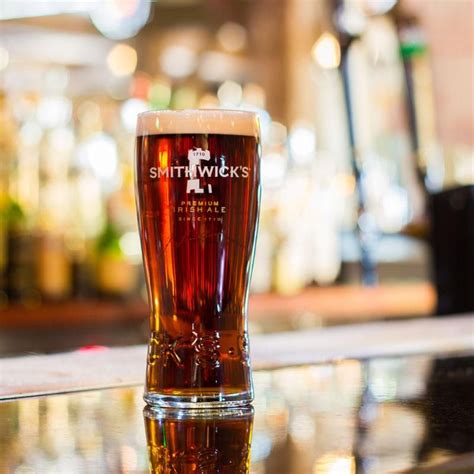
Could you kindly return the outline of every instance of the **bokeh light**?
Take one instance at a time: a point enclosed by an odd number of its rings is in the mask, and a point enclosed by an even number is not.
[[[237,23],[233,22],[225,22],[219,29],[216,36],[218,41],[220,45],[225,51],[233,53],[243,50],[246,45],[247,41],[247,32],[245,28]]]
[[[263,187],[271,189],[280,187],[283,183],[285,177],[287,166],[287,158],[280,153],[270,153],[265,155],[261,162],[261,167],[262,183]]]
[[[314,129],[308,124],[300,123],[293,127],[289,136],[289,145],[292,157],[296,163],[304,164],[312,160],[316,149],[316,137]]]
[[[127,100],[122,104],[120,112],[121,121],[125,129],[129,132],[134,132],[136,127],[137,119],[138,114],[147,110],[148,106],[146,102],[142,100],[133,98]]]
[[[0,71],[5,70],[9,63],[9,53],[7,49],[3,47],[0,46]]]
[[[191,87],[184,86],[177,89],[173,95],[171,104],[173,109],[181,109],[194,108],[197,102],[197,91]]]
[[[135,36],[138,32],[146,23],[150,14],[150,0],[106,0],[108,1],[97,2],[97,7],[92,9],[90,16],[92,22],[97,29],[105,36],[111,39],[120,40]]]
[[[266,97],[265,90],[260,85],[253,83],[249,83],[244,86],[242,99],[244,103],[249,104],[255,107],[259,108],[264,109],[266,104]]]
[[[79,161],[82,166],[88,166],[100,180],[109,180],[113,178],[117,170],[118,160],[117,146],[115,141],[110,135],[103,133],[97,133],[81,144],[78,150]]]
[[[209,93],[205,93],[199,100],[198,107],[201,108],[218,108],[219,106],[219,101],[218,97],[214,94]]]
[[[398,0],[359,0],[363,9],[369,14],[378,15],[382,15],[386,13],[393,8],[396,4]]]
[[[71,128],[61,127],[62,128],[57,128],[52,131],[49,136],[49,142],[52,147],[55,151],[62,152],[70,152],[74,149],[75,140],[74,133]]]
[[[219,88],[217,93],[220,103],[223,107],[234,107],[238,106],[241,102],[242,98],[242,87],[237,83],[233,81],[225,81]]]
[[[311,53],[314,61],[321,67],[325,69],[333,69],[338,67],[340,63],[340,59],[341,55],[339,42],[337,40],[334,36],[328,33],[324,33],[314,44]]]
[[[72,107],[71,101],[65,97],[59,96],[54,96],[50,97],[45,97],[39,101],[36,113],[37,120],[42,127],[47,128],[54,128],[68,123],[71,117]]]
[[[176,45],[165,48],[160,57],[160,66],[163,72],[174,78],[182,78],[191,75],[195,70],[197,66],[197,56],[195,51],[186,46]]]
[[[22,144],[26,146],[37,146],[40,142],[43,136],[43,131],[39,124],[35,121],[26,121],[20,130],[20,136]]]
[[[137,65],[137,54],[134,48],[126,44],[116,44],[110,51],[107,56],[107,65],[114,76],[125,76],[133,74]]]
[[[141,249],[139,236],[137,231],[131,231],[125,233],[120,239],[119,243],[122,251],[126,256],[132,259],[137,261],[141,260]]]
[[[152,84],[149,91],[148,98],[150,105],[151,109],[163,109],[167,108],[170,104],[172,93],[171,86],[169,82],[163,79],[160,79]]]

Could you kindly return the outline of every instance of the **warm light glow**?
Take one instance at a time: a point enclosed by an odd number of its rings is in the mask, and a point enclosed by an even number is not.
[[[224,50],[232,53],[241,51],[245,47],[247,40],[247,34],[246,29],[242,26],[236,23],[232,22],[227,22],[222,25],[219,29],[217,33],[217,39],[219,43]]]
[[[313,46],[311,53],[314,61],[321,67],[325,69],[333,69],[338,67],[340,63],[340,58],[341,54],[340,50],[340,46],[336,38],[332,35],[328,33],[324,33],[316,42]]]
[[[225,81],[218,89],[217,95],[222,106],[227,107],[238,106],[242,99],[242,87],[237,83],[233,81]]]
[[[69,79],[69,72],[67,68],[62,66],[58,66],[48,70],[45,74],[44,79],[44,85],[46,90],[52,94],[64,91],[68,85]]]
[[[126,232],[120,239],[119,244],[122,251],[126,256],[132,259],[137,259],[141,258],[141,252],[140,241],[139,237],[138,232]]]
[[[60,128],[56,128],[50,132],[49,138],[49,142],[53,149],[57,152],[65,152],[63,153],[72,152],[75,142],[74,132],[70,128],[62,127]]]
[[[138,8],[138,0],[109,0],[116,12],[119,18],[124,18],[132,16]]]
[[[72,110],[72,106],[71,102],[68,98],[60,96],[54,96],[50,97],[45,97],[41,99],[37,107],[36,113],[36,117],[40,125],[45,128],[54,128],[68,123],[71,117]]]
[[[238,58],[235,58],[225,53],[213,51],[207,51],[200,54],[199,63],[198,74],[201,79],[206,82],[220,82],[224,81],[230,77],[237,77],[240,73],[241,69],[241,65]]]
[[[271,188],[271,189],[280,187],[283,183],[285,177],[287,166],[287,160],[285,156],[279,153],[270,153],[265,155],[261,162],[261,168],[262,184],[264,188]]]
[[[190,75],[195,71],[197,64],[197,57],[195,51],[185,46],[175,45],[177,46],[171,46],[166,48],[161,55],[160,60],[160,65],[164,73],[165,73],[172,77],[179,78],[185,77]]]
[[[161,80],[156,82],[151,86],[149,91],[148,98],[150,105],[152,109],[164,109],[168,107],[170,103],[171,99],[172,92],[170,84],[164,81],[165,80]]]
[[[208,93],[205,93],[199,100],[199,105],[198,103],[199,108],[218,108],[219,106],[219,101],[216,95]]]
[[[139,72],[135,74],[135,75],[131,83],[130,88],[130,95],[135,98],[140,99],[147,99],[151,85],[151,79],[149,75],[143,72]]]
[[[16,0],[14,1],[7,1],[1,2],[0,15],[0,20],[17,19],[22,18],[48,16],[56,15],[60,14],[86,12],[96,7],[96,2],[67,2],[59,0],[40,1],[22,0]]]
[[[197,92],[195,88],[186,86],[183,86],[176,90],[173,95],[172,100],[172,107],[175,109],[180,109],[195,108],[197,101]]]
[[[270,144],[283,146],[286,142],[287,136],[287,127],[277,121],[273,121],[270,126],[269,129],[268,139]]]
[[[265,91],[262,87],[257,84],[253,83],[249,83],[244,86],[243,93],[243,102],[252,106],[263,109],[265,108],[266,96]]]
[[[90,7],[90,15],[92,22],[97,29],[106,37],[118,40],[128,38],[135,36],[138,32],[146,23],[149,17],[150,11],[150,0],[109,0],[100,2],[78,2],[87,4],[96,3],[94,7]]]
[[[133,74],[137,65],[137,54],[134,48],[126,44],[117,44],[112,48],[107,56],[107,64],[111,72],[116,76],[125,76]]]
[[[344,173],[340,173],[334,177],[334,183],[341,195],[348,196],[352,195],[356,189],[356,183],[355,178],[352,174]]]
[[[164,169],[169,166],[169,155],[167,149],[160,149],[159,152],[158,156],[158,160],[160,167],[160,168]]]
[[[306,163],[312,160],[316,149],[316,136],[314,130],[309,125],[299,124],[293,127],[289,136],[289,144],[292,157],[295,162],[302,164]]]
[[[20,132],[21,143],[26,146],[38,146],[40,142],[43,135],[43,131],[39,124],[34,121],[28,121],[21,127]]]
[[[386,13],[394,7],[398,0],[359,0],[359,3],[361,3],[361,6],[367,13],[375,15],[381,15]]]
[[[105,180],[109,180],[113,178],[117,170],[118,164],[118,156],[116,143],[111,136],[103,133],[99,133],[93,136],[79,146],[78,153],[79,159],[82,164],[90,167],[96,176],[100,179]]]
[[[0,71],[6,69],[9,63],[9,55],[8,51],[4,48],[0,46]]]
[[[313,474],[355,474],[355,459],[351,456],[346,456],[340,455],[333,453],[328,453],[317,460],[314,466],[313,470]]]
[[[132,132],[135,130],[137,121],[137,115],[142,112],[146,111],[148,108],[147,103],[142,100],[133,98],[127,100],[122,104],[120,112],[121,120],[123,125],[127,131]]]

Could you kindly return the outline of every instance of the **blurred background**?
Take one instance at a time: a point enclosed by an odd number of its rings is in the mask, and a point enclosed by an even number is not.
[[[133,171],[134,136],[137,113],[150,109],[216,107],[257,111],[262,124],[262,208],[250,305],[250,325],[252,333],[284,331],[370,320],[461,313],[474,310],[474,131],[472,2],[427,0],[294,0],[266,1],[170,0],[44,1],[4,0],[0,9],[0,355],[143,343],[148,338],[147,307],[135,213]]]

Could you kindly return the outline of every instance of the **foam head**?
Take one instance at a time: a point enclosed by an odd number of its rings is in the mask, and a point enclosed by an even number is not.
[[[259,136],[259,123],[257,115],[253,112],[233,110],[215,109],[190,109],[177,111],[165,110],[144,112],[138,115],[137,126],[137,136],[152,135],[179,134],[215,134],[226,135]]]

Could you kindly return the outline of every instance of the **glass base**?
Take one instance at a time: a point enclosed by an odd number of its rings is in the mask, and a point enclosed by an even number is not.
[[[250,404],[253,399],[253,392],[246,392],[227,394],[218,393],[216,394],[178,395],[174,395],[162,394],[154,392],[144,392],[144,400],[147,404],[155,407],[189,409],[208,409],[232,407],[242,407]]]
[[[146,405],[143,411],[145,417],[155,420],[190,420],[194,419],[201,420],[222,420],[244,418],[252,417],[254,413],[254,409],[252,405],[241,406],[237,407],[217,408],[199,408],[190,410],[178,408],[168,408]]]

